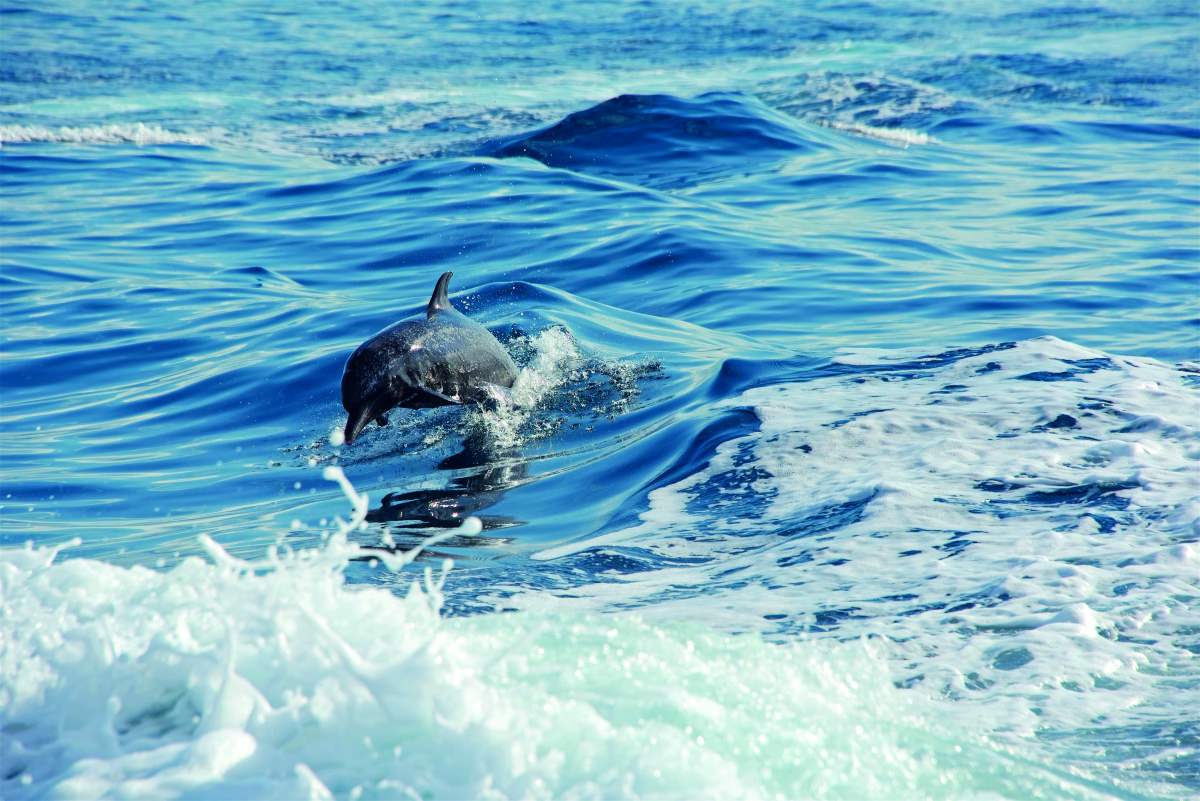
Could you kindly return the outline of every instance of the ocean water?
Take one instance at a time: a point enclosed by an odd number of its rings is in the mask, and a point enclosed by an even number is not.
[[[812,2],[274,3],[228,0],[159,5],[15,1],[0,13],[0,798],[1195,798],[1200,785],[1200,17],[1193,3]],[[495,407],[398,412],[350,446],[338,446],[340,371],[350,351],[380,328],[422,310],[441,272],[453,271],[452,302],[496,333],[522,368],[510,398]]]

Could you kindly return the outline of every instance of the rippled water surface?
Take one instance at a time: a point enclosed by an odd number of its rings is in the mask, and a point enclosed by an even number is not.
[[[272,4],[216,0],[159,7],[46,3],[0,8],[0,303],[0,796],[39,797],[1190,797],[1200,790],[1200,162],[1200,18],[1192,4],[790,3]],[[341,447],[340,371],[353,347],[393,321],[420,313],[444,270],[455,306],[494,332],[522,369],[510,399],[494,407],[398,411]],[[396,556],[438,533],[415,562]]]

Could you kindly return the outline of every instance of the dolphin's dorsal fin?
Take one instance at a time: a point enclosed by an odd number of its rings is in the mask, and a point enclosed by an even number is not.
[[[449,282],[453,274],[452,272],[445,272],[439,278],[427,307],[427,318],[432,318],[439,310],[447,308],[452,308],[447,294]]]

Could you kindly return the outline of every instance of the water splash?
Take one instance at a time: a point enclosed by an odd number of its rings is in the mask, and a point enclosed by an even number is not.
[[[752,637],[733,638],[697,628],[654,627],[632,616],[593,618],[549,611],[445,621],[438,614],[443,580],[427,578],[402,597],[382,589],[346,586],[342,573],[354,549],[344,538],[361,521],[366,502],[334,467],[325,476],[341,485],[354,510],[321,549],[273,552],[261,563],[234,559],[209,538],[210,562],[193,557],[165,573],[80,559],[59,562],[50,549],[0,549],[0,633],[6,646],[0,664],[0,785],[6,798],[152,796],[157,798],[289,796],[371,798],[677,797],[681,798],[966,796],[1100,798],[1108,794],[1056,770],[1047,769],[940,722],[938,702],[893,687],[884,664],[867,644],[773,646]]]
[[[531,337],[527,343],[519,343],[516,347],[526,351],[528,360],[521,367],[513,387],[506,391],[496,388],[493,394],[493,403],[489,406],[472,408],[468,413],[467,428],[482,431],[489,444],[498,449],[509,448],[545,433],[529,429],[535,411],[549,399],[557,389],[569,381],[579,368],[582,358],[578,345],[568,330],[561,327],[551,327]]]

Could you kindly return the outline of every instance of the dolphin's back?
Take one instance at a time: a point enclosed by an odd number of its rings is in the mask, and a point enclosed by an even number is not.
[[[344,441],[351,442],[371,419],[386,425],[385,413],[396,406],[415,409],[473,402],[484,402],[493,397],[495,387],[511,388],[518,377],[516,365],[503,347],[487,329],[458,312],[450,302],[447,295],[450,273],[444,273],[439,280],[423,317],[401,321],[381,331],[358,347],[347,360],[342,379],[342,402],[348,413]]]
[[[506,351],[487,329],[449,307],[438,311],[416,329],[405,332],[410,338],[397,370],[407,384],[458,403],[486,400],[489,396],[488,385],[510,388],[516,380],[517,368]]]

